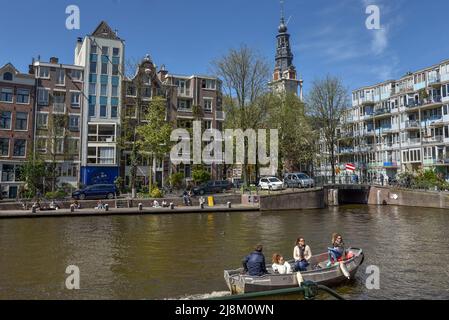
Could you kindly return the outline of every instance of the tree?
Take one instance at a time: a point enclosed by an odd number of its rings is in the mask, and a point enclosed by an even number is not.
[[[310,121],[305,112],[305,106],[298,96],[292,93],[286,93],[282,94],[271,94],[266,97],[269,102],[269,114],[268,125],[279,130],[279,143],[280,171],[300,171],[304,168],[310,168],[315,156],[316,135],[312,129]]]
[[[30,159],[24,163],[20,170],[20,180],[25,182],[26,190],[25,198],[31,198],[36,195],[38,190],[41,190],[42,186],[42,179],[46,174],[46,167],[45,162],[39,159]]]
[[[346,89],[339,78],[328,75],[326,78],[314,81],[307,100],[308,108],[314,125],[320,132],[324,140],[327,151],[329,154],[328,158],[331,166],[332,182],[335,183],[335,174],[336,158],[335,149],[337,141],[337,128],[345,110],[348,105],[348,94]]]
[[[192,177],[195,184],[201,184],[207,182],[211,180],[211,174],[203,168],[199,167],[199,168],[193,170],[192,173]]]
[[[147,123],[138,127],[137,132],[140,138],[135,144],[138,144],[140,154],[148,156],[151,169],[149,175],[149,190],[152,191],[153,178],[152,174],[156,159],[163,157],[170,151],[172,144],[170,140],[171,133],[174,125],[166,120],[166,100],[160,97],[156,97],[151,100],[147,113],[144,115]]]
[[[224,107],[226,114],[225,128],[228,129],[257,129],[262,126],[261,124],[266,115],[261,109],[261,105],[256,103],[261,96],[266,92],[269,75],[269,66],[265,59],[261,58],[255,51],[245,45],[241,45],[238,49],[230,49],[227,54],[211,63],[218,77],[222,78],[225,91]],[[246,154],[242,168],[244,184],[248,186],[248,158]],[[245,150],[247,150],[247,143],[245,140]]]

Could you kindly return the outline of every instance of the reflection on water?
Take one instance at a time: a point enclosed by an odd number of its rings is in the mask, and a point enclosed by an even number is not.
[[[347,206],[338,208],[292,212],[195,214],[177,215],[69,218],[18,220],[0,220],[0,299],[94,299],[150,299],[215,297],[226,295],[227,291],[223,278],[223,270],[240,266],[242,258],[259,242],[264,244],[267,261],[274,251],[291,258],[295,239],[300,235],[306,238],[314,253],[325,252],[333,232],[342,232],[347,245],[362,247],[366,255],[365,263],[352,283],[337,289],[339,293],[350,299],[407,299],[412,298],[449,299],[449,280],[447,268],[449,261],[448,231],[449,215],[445,210],[396,207]],[[65,289],[66,267],[73,264],[81,269],[81,291],[69,291]],[[381,290],[371,291],[364,287],[367,265],[378,265],[381,271]],[[280,297],[287,299],[298,297]]]

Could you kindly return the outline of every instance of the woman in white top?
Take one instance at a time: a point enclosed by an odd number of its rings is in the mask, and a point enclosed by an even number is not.
[[[311,250],[309,246],[305,244],[305,240],[303,237],[299,237],[296,242],[296,245],[294,249],[293,255],[295,262],[295,271],[307,271],[307,267],[309,266],[309,260],[311,259],[312,255],[312,254]]]
[[[289,263],[283,260],[285,259],[279,254],[275,253],[273,256],[272,260],[273,264],[272,266],[273,272],[280,274],[288,274],[292,273],[291,267]]]

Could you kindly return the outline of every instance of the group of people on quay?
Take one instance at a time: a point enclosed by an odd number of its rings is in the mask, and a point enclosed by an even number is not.
[[[289,274],[293,272],[304,272],[311,268],[313,270],[320,267],[318,266],[311,266],[310,261],[312,257],[312,252],[310,246],[307,245],[304,237],[298,237],[296,241],[293,253],[294,265],[292,266],[282,255],[278,253],[274,253],[272,257],[272,269],[274,273],[283,274]],[[251,276],[263,276],[264,274],[268,274],[265,257],[263,253],[263,245],[259,244],[255,248],[254,252],[250,253],[243,261],[243,272]],[[336,263],[350,258],[347,253],[343,240],[343,238],[340,234],[336,233],[332,235],[332,242],[331,247],[328,248],[328,260],[327,267],[331,266]]]

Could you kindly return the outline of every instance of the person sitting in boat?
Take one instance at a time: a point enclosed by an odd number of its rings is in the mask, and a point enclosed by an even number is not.
[[[261,244],[257,245],[254,252],[253,252],[249,255],[242,261],[243,265],[244,273],[246,273],[251,276],[263,276],[263,275],[268,273],[267,269],[266,268],[265,257],[263,253],[262,254],[263,248]]]
[[[298,237],[296,243],[296,245],[294,249],[293,255],[295,262],[295,271],[307,271],[307,269],[309,265],[309,261],[312,257],[312,253],[310,247],[305,243],[305,239],[302,237]]]
[[[334,233],[332,237],[332,247],[328,248],[329,261],[327,265],[331,265],[337,262],[340,262],[345,260],[346,256],[346,252],[342,236],[340,234]]]
[[[272,261],[273,263],[272,268],[273,272],[280,274],[288,274],[292,273],[292,270],[290,264],[284,260],[283,256],[279,254],[275,253],[274,255],[273,253]]]

